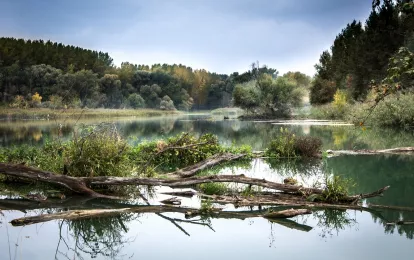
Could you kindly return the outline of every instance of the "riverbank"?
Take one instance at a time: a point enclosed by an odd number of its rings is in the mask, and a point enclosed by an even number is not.
[[[136,110],[132,109],[63,109],[33,108],[28,109],[6,108],[0,108],[0,120],[35,120],[56,119],[71,118],[75,119],[82,118],[96,118],[125,117],[129,116],[142,117],[149,117],[171,115],[177,115],[183,113],[176,110],[172,111],[149,109],[140,109]]]

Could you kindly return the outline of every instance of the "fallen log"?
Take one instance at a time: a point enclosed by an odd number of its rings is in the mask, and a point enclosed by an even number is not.
[[[275,193],[268,193],[268,194],[249,196],[210,195],[198,194],[205,198],[210,199],[213,203],[222,204],[232,204],[237,207],[266,206],[282,206],[287,207],[306,208],[314,210],[317,209],[328,209],[349,210],[353,210],[366,211],[374,214],[378,214],[378,212],[371,208],[353,204],[345,203],[331,203],[315,202],[309,201],[304,197],[295,196],[291,194]]]
[[[369,203],[368,205],[370,208],[385,209],[389,210],[404,211],[414,212],[414,208],[412,207],[405,207],[397,206],[381,205],[373,204]]]
[[[173,212],[176,213],[181,213],[193,217],[205,214],[206,213],[198,209],[192,208],[168,206],[162,206],[138,206],[129,208],[111,209],[102,209],[80,210],[73,210],[55,213],[26,217],[15,219],[10,222],[13,226],[22,226],[46,222],[54,220],[76,220],[100,217],[110,217],[125,213],[153,213],[157,214]],[[249,218],[263,217],[268,214],[268,210],[250,211],[226,211],[216,210],[208,213],[209,217],[215,218],[232,219],[241,219],[243,220]],[[271,210],[278,210],[275,208]]]
[[[160,186],[167,186],[173,188],[190,186],[203,183],[224,182],[232,182],[258,186],[266,188],[288,192],[298,193],[321,194],[324,190],[318,189],[279,183],[271,182],[264,179],[250,178],[243,175],[217,175],[196,177],[164,179],[158,178],[124,177],[82,177],[78,178],[57,174],[18,164],[10,164],[0,163],[0,173],[10,176],[44,182],[59,185],[69,189],[77,193],[93,197],[112,198],[115,197],[99,194],[88,187],[95,185],[104,185],[108,186],[121,185],[137,185]]]
[[[377,150],[369,150],[365,149],[359,150],[328,150],[326,151],[328,155],[332,156],[347,155],[370,155],[387,154],[391,154],[402,155],[400,154],[413,155],[414,153],[414,147],[400,147],[398,148],[387,149]]]
[[[263,215],[263,217],[268,219],[281,218],[289,218],[301,215],[310,214],[313,212],[309,209],[293,209],[293,208],[291,209],[273,212],[270,212]]]
[[[69,197],[63,200],[57,199],[48,199],[44,201],[38,202],[20,198],[14,199],[0,199],[0,210],[15,210],[25,212],[29,210],[46,209],[62,209],[67,210],[90,209],[108,209],[127,208],[134,207],[134,205],[117,200],[103,200],[99,198],[95,198],[83,196],[75,196]]]
[[[201,171],[207,169],[225,162],[233,161],[245,157],[245,154],[234,154],[227,153],[223,154],[215,155],[200,162],[190,166],[178,170],[174,172],[168,173],[168,175],[177,176],[177,177],[186,178],[194,176]]]
[[[414,225],[414,221],[410,220],[412,221],[398,221],[394,222],[386,223],[386,225]]]
[[[10,164],[0,163],[0,173],[10,176],[44,182],[52,184],[56,184],[62,186],[71,190],[76,193],[98,198],[114,198],[114,197],[101,194],[94,191],[86,186],[85,182],[78,178],[62,175],[56,174],[52,172],[45,171],[30,167],[20,164]]]
[[[174,197],[160,201],[161,203],[171,205],[181,205],[181,200],[177,199],[177,197]]]
[[[308,232],[312,230],[313,228],[313,227],[306,225],[297,223],[297,222],[287,219],[268,219],[271,223],[275,223],[281,225],[290,229],[294,229],[299,231]]]
[[[253,185],[265,188],[299,195],[322,194],[325,190],[314,188],[309,188],[301,186],[273,182],[262,179],[246,177],[245,175],[222,175],[200,176],[185,178],[174,178],[170,179],[154,178],[128,177],[90,177],[76,178],[63,175],[59,175],[49,172],[22,165],[16,165],[0,163],[0,173],[11,176],[45,182],[59,185],[69,189],[77,193],[93,197],[102,198],[119,199],[119,197],[108,196],[96,192],[88,187],[96,185],[103,185],[107,186],[116,185],[136,185],[159,186],[167,186],[172,188],[183,187],[206,183],[240,183],[249,185]],[[343,200],[349,202],[354,202],[357,200],[381,195],[390,187],[385,187],[372,193],[344,197]]]
[[[137,207],[116,209],[102,209],[80,210],[72,210],[49,214],[45,214],[36,216],[26,217],[15,219],[10,222],[13,226],[21,226],[34,224],[39,223],[47,222],[53,220],[74,220],[87,219],[97,217],[107,217],[116,216],[123,213],[155,213],[176,212],[180,212],[182,213],[195,211],[198,212],[198,210],[196,209],[185,208],[169,206],[141,206]]]
[[[197,193],[197,192],[192,191],[188,190],[190,191],[181,191],[165,192],[161,192],[160,194],[175,196],[181,197],[185,197],[190,198],[198,194]]]

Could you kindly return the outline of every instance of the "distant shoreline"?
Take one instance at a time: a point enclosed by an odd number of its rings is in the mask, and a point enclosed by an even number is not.
[[[102,117],[100,118],[121,117],[133,116],[138,117],[150,117],[170,115],[178,115],[183,113],[174,109],[173,111],[150,109],[79,109],[59,109],[37,108],[22,109],[10,108],[0,108],[0,120],[43,120],[52,119],[71,118],[75,119],[80,118],[95,118]]]

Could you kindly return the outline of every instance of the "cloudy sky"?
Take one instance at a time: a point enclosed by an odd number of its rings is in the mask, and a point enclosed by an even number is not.
[[[343,1],[329,0],[69,0],[0,0],[0,36],[50,40],[90,49],[101,50],[110,54],[117,66],[124,61],[140,64],[167,63],[180,63],[196,68],[202,68],[221,73],[242,72],[247,70],[252,62],[257,61],[284,72],[291,70],[304,72],[310,75],[314,74],[314,66],[322,51],[329,48],[333,40],[343,27],[354,19],[363,21],[369,14],[372,0],[347,0]]]

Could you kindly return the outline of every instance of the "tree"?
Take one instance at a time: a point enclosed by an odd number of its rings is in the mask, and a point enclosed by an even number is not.
[[[128,105],[133,108],[135,109],[140,108],[144,108],[145,106],[145,101],[139,94],[135,93],[129,95],[128,100]]]
[[[234,89],[233,94],[234,101],[234,105],[237,106],[248,109],[252,109],[258,107],[260,103],[261,92],[260,91],[256,86],[256,82],[255,81],[251,81],[246,83],[237,84]]]
[[[181,102],[178,107],[178,109],[186,111],[188,111],[192,108],[194,101],[193,103],[193,99],[188,93],[185,89],[181,89]]]
[[[34,95],[32,95],[31,103],[32,107],[40,107],[42,98],[42,96],[38,95],[40,94],[36,92]]]
[[[121,81],[119,80],[117,75],[113,74],[105,74],[100,80],[100,85],[103,93],[106,95],[107,99],[106,104],[105,102],[105,107],[108,107],[119,108],[122,103],[123,99],[122,95],[121,94]]]
[[[174,107],[174,103],[169,96],[164,96],[160,103],[160,109],[163,110],[176,110],[175,105]]]

